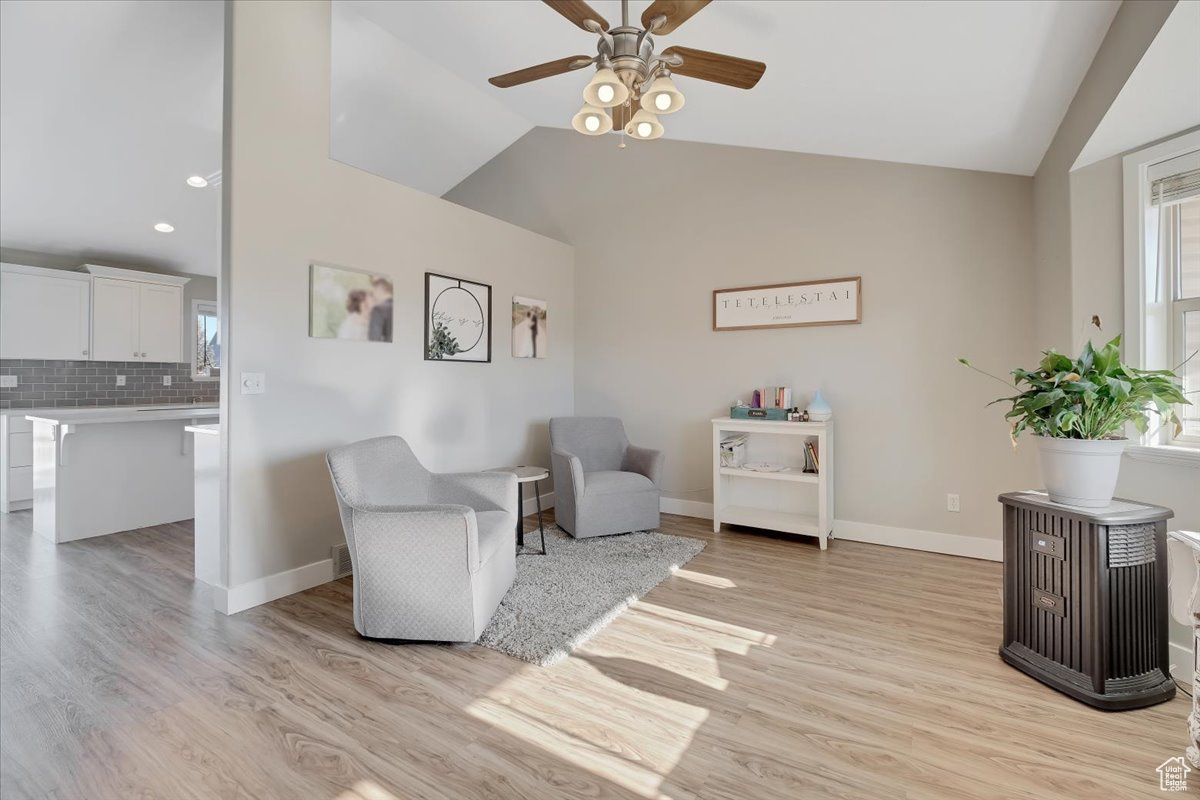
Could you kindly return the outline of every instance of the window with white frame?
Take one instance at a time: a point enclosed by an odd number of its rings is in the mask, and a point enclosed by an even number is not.
[[[1172,369],[1181,377],[1184,391],[1193,404],[1178,407],[1184,429],[1177,433],[1172,426],[1153,424],[1141,445],[1200,448],[1200,249],[1200,132],[1194,132],[1125,157],[1126,251],[1126,360],[1143,369]]]
[[[192,377],[197,380],[215,380],[219,379],[220,359],[219,327],[217,306],[214,301],[194,300],[192,304],[192,315],[194,336]]]

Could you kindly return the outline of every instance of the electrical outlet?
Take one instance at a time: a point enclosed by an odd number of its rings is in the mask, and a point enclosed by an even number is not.
[[[122,387],[126,386],[126,376],[122,375],[116,375],[116,387]]]
[[[958,494],[951,493],[946,495],[947,501],[947,511],[952,512],[960,512],[960,498]]]
[[[14,375],[5,375],[0,377],[0,388],[16,388],[18,385],[18,376]]]
[[[162,377],[162,386],[172,386],[172,377],[168,375]]]
[[[241,374],[241,394],[261,394],[265,392],[265,373],[247,373],[245,372]]]

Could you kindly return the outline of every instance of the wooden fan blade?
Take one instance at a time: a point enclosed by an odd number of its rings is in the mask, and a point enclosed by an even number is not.
[[[719,83],[745,89],[753,88],[765,72],[766,67],[764,63],[706,51],[674,46],[662,51],[664,56],[677,55],[683,58],[684,62],[680,67],[670,67],[671,73]]]
[[[592,61],[591,57],[584,55],[565,58],[490,78],[489,83],[500,88],[506,88],[569,72],[590,65]]]
[[[666,20],[651,32],[656,35],[664,35],[672,32],[706,6],[712,0],[655,0],[642,14],[641,21],[644,28],[649,29],[652,19],[662,15]]]
[[[600,30],[605,31],[609,29],[609,23],[583,0],[543,0],[543,2],[577,26],[586,31],[593,32],[592,28],[584,23],[589,20],[598,24]]]
[[[640,107],[640,104],[631,100],[610,109],[613,123],[613,130],[617,132],[622,131]]]

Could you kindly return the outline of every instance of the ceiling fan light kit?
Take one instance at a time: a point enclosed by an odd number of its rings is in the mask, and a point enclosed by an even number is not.
[[[673,113],[684,107],[685,99],[682,93],[678,90],[669,76],[664,74],[654,80],[650,87],[642,94],[641,103],[642,108],[657,115]]]
[[[610,132],[613,128],[612,118],[605,109],[587,104],[586,103],[572,119],[572,127],[577,131],[586,135],[599,135]]]
[[[660,138],[664,132],[664,128],[655,115],[640,107],[634,114],[631,120],[625,127],[625,134],[642,141]]]
[[[623,104],[629,96],[629,90],[621,80],[612,68],[603,67],[598,69],[583,91],[583,98],[589,105],[608,108]]]
[[[584,107],[572,118],[572,128],[586,135],[599,135],[615,129],[641,141],[660,138],[665,131],[657,116],[676,112],[684,106],[686,100],[671,78],[672,73],[745,89],[753,88],[766,70],[763,63],[690,48],[672,47],[656,55],[652,36],[669,34],[707,5],[711,0],[655,0],[641,15],[641,27],[629,24],[628,0],[622,0],[622,25],[612,27],[583,0],[542,0],[546,4],[580,28],[598,36],[596,57],[574,56],[494,77],[489,82],[502,89],[596,65],[596,71],[583,90]]]

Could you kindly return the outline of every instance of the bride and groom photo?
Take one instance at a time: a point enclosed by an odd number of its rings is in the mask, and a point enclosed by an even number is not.
[[[342,268],[314,264],[311,268],[310,321],[310,336],[355,341],[391,342],[393,335],[393,284],[389,277]]]

